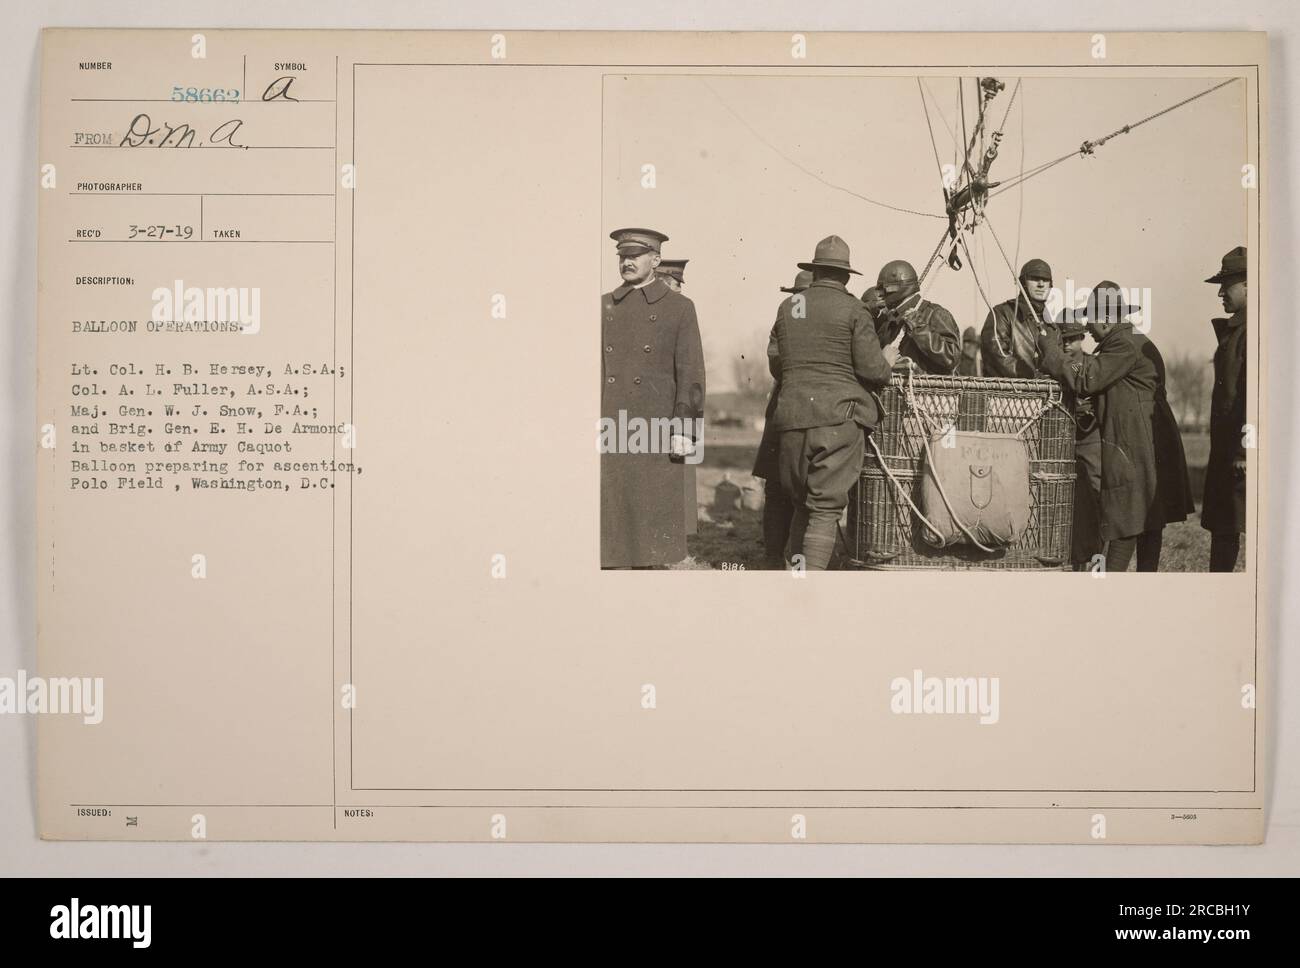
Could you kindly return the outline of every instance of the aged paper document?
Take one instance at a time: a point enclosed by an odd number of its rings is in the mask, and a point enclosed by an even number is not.
[[[47,839],[142,840],[1257,843],[1265,837],[1270,689],[1261,546],[1267,535],[1263,285],[1267,261],[1264,34],[752,34],[48,30],[42,45],[39,254],[39,667],[0,687],[0,701],[39,713],[39,814]]]

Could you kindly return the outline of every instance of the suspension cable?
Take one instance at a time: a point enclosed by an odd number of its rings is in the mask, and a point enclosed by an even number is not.
[[[921,79],[918,75],[917,79],[918,91],[921,98],[937,169],[940,176],[941,186],[946,203],[949,196],[947,187],[944,183],[943,169],[938,153],[937,146],[924,89],[921,83]]]
[[[947,229],[945,229],[926,263],[925,267],[918,277],[918,288],[924,281],[926,276],[929,272],[938,256],[949,233]]]
[[[1023,226],[1024,198],[1024,189],[1020,187],[1018,194],[1017,229],[1016,240],[1015,262],[1019,264],[1019,255]],[[1021,180],[1023,181],[1025,157],[1025,103],[1023,98],[1021,101],[1019,146],[1020,150],[1019,164]],[[1020,85],[1018,81],[1017,86],[1017,91]]]
[[[1126,134],[1138,127],[1212,93],[1237,81],[1242,78],[1231,78],[1141,119],[1127,124],[1100,138],[1084,141],[1079,148],[1056,159],[1038,166],[1015,180],[1005,183],[995,191],[988,194],[990,198],[1026,180],[1076,156],[1091,155],[1108,141],[1122,134]]]
[[[955,143],[956,136],[952,125],[947,119],[946,115],[937,99],[928,85],[924,83],[924,78],[918,75],[918,79],[930,101],[934,102],[937,114],[942,122],[947,132]]]
[[[787,162],[805,174],[829,188],[852,196],[873,205],[902,213],[932,218],[947,219],[946,215],[921,211],[893,205],[867,196],[832,182],[821,175],[805,166],[764,137],[725,101],[706,81],[704,85],[726,110],[742,124],[754,137]]]
[[[970,148],[966,147],[968,139],[964,101],[964,78],[958,76],[958,84],[959,100],[961,112],[962,132],[962,146],[965,147],[965,154],[962,160],[962,164],[964,171],[968,173],[968,177],[973,180],[974,174],[970,165]]]
[[[1018,273],[1011,263],[987,215],[984,220],[984,224],[993,238],[1005,262],[1016,281],[1019,294],[1025,298],[1027,310],[1033,310],[1033,304]],[[1046,333],[1045,320],[1039,317],[1036,321],[1040,333]]]

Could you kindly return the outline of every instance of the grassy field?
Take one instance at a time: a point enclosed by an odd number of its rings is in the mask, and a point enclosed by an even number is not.
[[[725,466],[710,466],[714,461],[709,459],[697,472],[697,498],[699,509],[699,534],[688,539],[689,557],[677,568],[702,570],[717,569],[760,570],[766,568],[762,544],[761,511],[742,507],[730,512],[713,510],[715,491],[725,474],[730,481],[748,492],[749,501],[757,507],[763,484],[748,473],[752,462],[753,446],[748,449],[748,458],[742,461],[743,449],[738,443],[722,451]],[[1198,515],[1186,521],[1166,526],[1160,567],[1163,572],[1207,572],[1210,540],[1208,532],[1201,528]],[[1236,570],[1244,570],[1244,546]]]

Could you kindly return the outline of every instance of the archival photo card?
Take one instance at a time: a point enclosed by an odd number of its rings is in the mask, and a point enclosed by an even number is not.
[[[41,835],[70,840],[1242,844],[1264,840],[1271,686],[1267,616],[1263,276],[1266,272],[1265,34],[960,34],[58,30],[44,33],[39,190],[39,664],[0,689],[38,735]]]

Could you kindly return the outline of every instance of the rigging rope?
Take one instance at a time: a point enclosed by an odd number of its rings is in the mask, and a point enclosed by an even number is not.
[[[1012,265],[1003,248],[997,235],[992,226],[991,222],[986,215],[984,224],[993,238],[1017,284],[1017,288],[1026,301],[1026,308],[1032,310],[1033,303],[1025,289],[1023,282],[1020,278],[1018,273]],[[1046,332],[1043,319],[1039,318],[1037,321],[1040,334]]]
[[[945,229],[929,258],[923,270],[918,277],[918,287],[924,282],[926,277],[938,256],[949,233],[947,229]]]
[[[1017,83],[1011,95],[1003,120],[999,126],[998,131],[1000,132],[1004,129],[1013,105],[1014,105],[1016,98],[1021,86],[1022,79],[1017,79]]]
[[[1019,264],[1019,253],[1022,235],[1024,204],[1024,191],[1022,186],[1018,193],[1018,206],[1015,262]],[[1022,98],[1020,116],[1020,157],[1019,161],[1020,175],[1023,181],[1025,153],[1025,112],[1024,101]],[[1020,86],[1018,81],[1017,90]]]
[[[875,440],[873,434],[867,434],[867,441],[874,452],[878,463],[888,478],[897,490],[899,495],[923,525],[927,528],[939,539],[943,541],[944,535],[925,516],[912,500],[904,487],[897,479],[888,465]]]
[[[966,240],[964,231],[958,228],[959,243],[967,255],[968,260],[972,266],[972,276],[990,314],[993,318],[992,334],[994,342],[1000,356],[1008,355],[1002,345],[997,332],[996,317],[993,306],[984,291],[974,267],[974,259]]]
[[[873,205],[902,213],[946,220],[946,215],[920,211],[889,204],[854,191],[843,186],[834,183],[795,160],[765,138],[724,100],[709,84],[703,83],[706,88],[732,116],[736,118],[754,137],[787,162],[805,174],[830,188],[847,194]]]
[[[959,77],[958,82],[959,104],[960,104],[962,128],[962,145],[966,147],[968,140],[964,100],[964,89],[963,78]],[[969,157],[971,148],[967,147],[965,156],[963,159],[963,169],[968,173],[968,177],[973,180],[974,173],[970,165]]]
[[[990,193],[989,198],[993,197],[1010,188],[1065,161],[1077,156],[1094,154],[1096,149],[1117,136],[1128,133],[1140,126],[1240,80],[1240,78],[1231,78],[1134,122],[1129,123],[1098,139],[1084,141],[1079,148],[1056,159],[1038,166],[1016,180],[1005,183],[996,191]]]
[[[957,169],[957,157],[961,151],[961,147],[957,142],[957,122],[953,121],[953,169],[955,173]],[[962,111],[962,79],[957,77],[957,104],[953,104],[953,118]],[[962,121],[966,120],[964,115]]]
[[[921,443],[926,456],[925,464],[952,522],[957,526],[974,546],[987,553],[995,553],[997,549],[989,547],[979,541],[968,525],[959,517],[936,469],[929,441],[936,436],[943,436],[950,430],[955,433],[957,427],[952,423],[941,427],[938,421],[917,401],[913,380],[914,364],[908,359],[905,380],[905,389],[908,406],[928,431],[921,435]],[[908,503],[932,532],[938,537],[941,543],[947,539],[920,512],[908,497]]]
[[[921,77],[917,77],[918,90],[920,94],[932,146],[937,169],[940,176],[942,190],[946,203],[949,197],[949,193],[944,178],[942,164],[939,158],[936,141],[925,95],[921,82]]]
[[[935,104],[936,112],[943,123],[946,130],[955,143],[955,133],[952,124],[949,122],[938,101],[928,86],[924,82],[924,78],[918,76],[918,80],[921,84],[925,93],[929,98]]]

